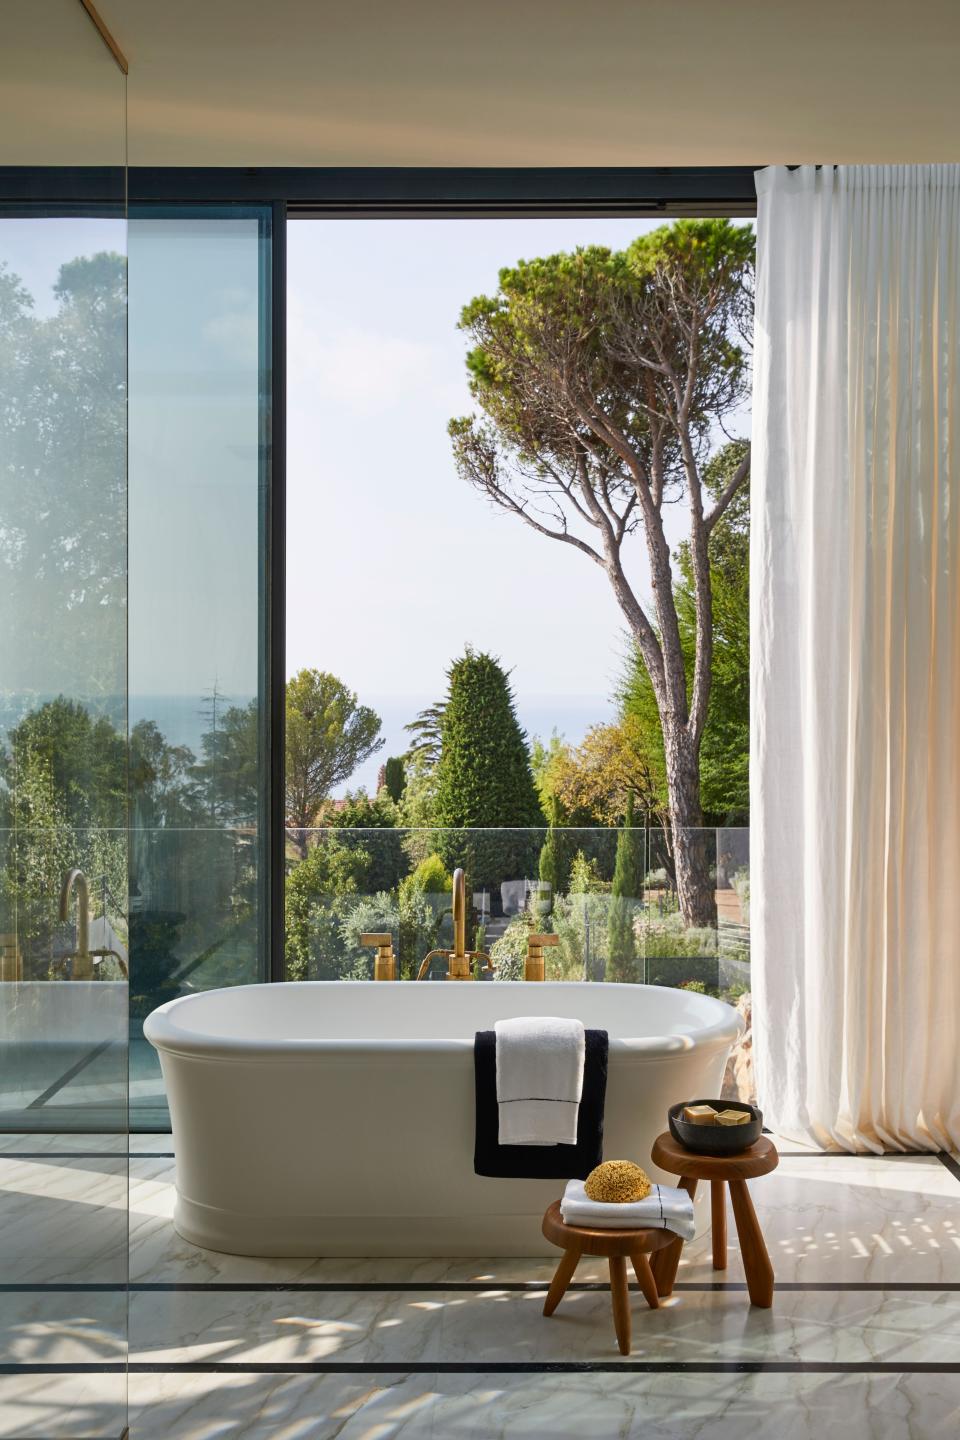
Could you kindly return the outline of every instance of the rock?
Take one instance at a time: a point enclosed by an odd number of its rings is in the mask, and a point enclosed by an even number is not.
[[[728,1059],[721,1092],[722,1098],[738,1100],[749,1103],[756,1103],[752,1048],[752,996],[748,993],[741,996],[736,1007],[745,1022],[745,1029],[741,1038]]]

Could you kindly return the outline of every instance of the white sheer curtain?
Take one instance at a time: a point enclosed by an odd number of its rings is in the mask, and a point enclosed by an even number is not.
[[[760,1095],[769,1122],[790,1135],[848,1149],[935,1148],[960,1145],[960,331],[960,165],[768,169],[758,176],[758,262],[751,577],[752,684],[751,863],[756,1062]]]

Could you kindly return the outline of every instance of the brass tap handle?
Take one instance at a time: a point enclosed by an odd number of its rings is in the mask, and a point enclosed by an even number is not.
[[[525,981],[545,981],[545,961],[543,950],[545,946],[556,946],[559,942],[559,937],[555,934],[546,934],[537,933],[528,935],[528,948],[524,974]]]
[[[396,979],[396,959],[393,952],[392,935],[388,933],[363,933],[359,936],[361,945],[376,947],[377,953],[374,962],[374,981],[380,981],[385,980],[392,981]]]

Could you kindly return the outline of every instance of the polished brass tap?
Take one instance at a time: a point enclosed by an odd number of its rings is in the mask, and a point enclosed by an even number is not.
[[[466,935],[466,899],[465,876],[463,868],[457,868],[453,875],[452,905],[454,944],[452,950],[434,949],[423,959],[416,978],[421,981],[428,974],[431,961],[438,956],[443,956],[448,962],[446,980],[474,980],[473,962],[477,960],[483,962],[482,969],[492,974],[495,967],[490,955],[483,951],[468,952],[465,947]]]
[[[557,945],[560,939],[556,934],[544,933],[535,933],[528,936],[524,976],[525,981],[545,981],[545,966],[544,947]]]
[[[63,924],[68,922],[70,898],[75,888],[77,895],[77,949],[72,957],[71,978],[75,980],[89,980],[93,978],[93,960],[112,956],[117,959],[124,975],[128,974],[127,962],[113,948],[89,949],[89,888],[87,878],[82,870],[75,867],[64,873],[59,902],[59,921]]]
[[[374,962],[374,981],[396,981],[396,959],[393,950],[391,933],[362,933],[360,937],[360,944],[367,946],[374,946],[378,950]]]

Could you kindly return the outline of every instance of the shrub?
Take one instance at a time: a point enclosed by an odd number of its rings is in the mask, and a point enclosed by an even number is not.
[[[285,954],[287,978],[294,980],[313,978],[338,978],[344,961],[341,923],[352,908],[348,903],[366,882],[371,858],[363,847],[342,845],[331,831],[308,851],[307,857],[293,868],[287,877],[285,891]]]
[[[363,849],[370,858],[365,882],[372,892],[394,889],[410,868],[403,846],[403,834],[396,828],[398,815],[394,802],[383,792],[374,799],[361,790],[346,796],[340,809],[326,812],[326,821],[341,844],[350,849]]]
[[[419,889],[422,893],[440,895],[452,891],[452,878],[439,855],[434,852],[424,858],[408,876],[401,883],[401,893],[414,888]]]
[[[607,980],[634,983],[639,979],[634,922],[642,897],[644,861],[642,833],[633,828],[633,797],[630,793],[627,800],[627,813],[624,827],[619,833],[609,916],[609,944],[606,970]]]
[[[523,980],[528,936],[533,930],[533,921],[529,912],[522,912],[511,919],[504,932],[494,943],[490,952],[495,965],[494,980],[499,981]]]
[[[737,895],[740,902],[742,919],[743,924],[749,925],[750,877],[749,868],[745,867],[736,870],[731,879],[732,887]]]
[[[375,952],[372,947],[361,945],[360,936],[364,933],[391,933],[396,944],[399,935],[400,915],[396,901],[391,893],[381,892],[373,896],[361,898],[346,907],[340,922],[342,944],[338,958],[339,973],[335,975],[313,975],[309,978],[333,978],[355,980],[373,980]]]
[[[391,756],[386,760],[384,768],[384,782],[386,790],[390,798],[395,804],[400,802],[406,785],[405,763],[402,757]]]

